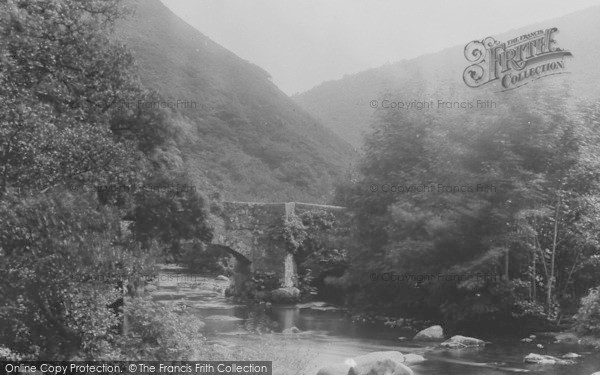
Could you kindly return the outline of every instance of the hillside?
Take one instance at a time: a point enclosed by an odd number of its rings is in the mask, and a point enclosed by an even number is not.
[[[272,83],[268,73],[217,44],[181,20],[158,0],[144,0],[129,3],[136,8],[134,15],[116,26],[116,35],[133,51],[143,84],[158,91],[167,100],[189,102],[186,106],[180,105],[178,122],[185,133],[178,145],[183,162],[199,190],[209,193],[218,192],[227,200],[286,201],[326,202],[332,194],[332,185],[348,168],[355,156],[353,148],[320,124]]]
[[[563,87],[567,89],[567,94],[576,100],[597,98],[600,93],[600,89],[596,83],[600,77],[600,72],[595,68],[600,58],[600,22],[600,7],[594,7],[586,10],[493,36],[502,42],[536,30],[557,27],[560,32],[555,36],[559,47],[572,51],[573,57],[567,61],[567,70],[571,73],[542,79],[519,89],[505,92],[496,92],[485,86],[475,89],[465,86],[462,77],[464,69],[469,65],[464,56],[464,47],[471,40],[465,40],[464,44],[435,53],[346,76],[339,80],[326,82],[306,92],[296,95],[293,99],[338,135],[356,147],[361,147],[364,135],[374,121],[376,113],[381,112],[370,107],[370,101],[386,99],[394,101],[434,100],[452,101],[491,100],[501,104],[520,96],[526,97],[543,93],[551,87]],[[482,39],[491,35],[473,35],[473,39]]]

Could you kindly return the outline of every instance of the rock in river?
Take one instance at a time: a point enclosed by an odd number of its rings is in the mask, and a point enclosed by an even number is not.
[[[578,344],[580,341],[579,337],[575,334],[570,332],[563,332],[556,335],[555,336],[555,343],[574,344]]]
[[[287,328],[282,331],[283,334],[296,334],[301,332],[301,330],[294,326],[293,327]]]
[[[375,352],[353,358],[355,365],[349,370],[348,375],[368,375],[373,374],[414,375],[413,371],[404,364],[405,357],[402,353],[395,351],[383,351],[381,352]]]
[[[547,364],[554,364],[563,365],[572,364],[575,362],[568,360],[566,360],[547,355],[541,355],[533,353],[529,353],[524,359],[524,363]]]
[[[326,302],[316,301],[312,301],[314,302],[310,302],[299,304],[297,307],[300,309],[304,309],[321,308],[326,307],[328,304]]]
[[[229,278],[228,277],[223,275],[220,275],[216,277],[216,280],[227,281],[229,281]]]
[[[381,374],[398,375],[414,375],[413,371],[404,363],[416,363],[422,356],[408,354],[410,355],[405,356],[401,353],[396,351],[385,351],[383,352],[375,352],[349,359],[345,363],[322,368],[317,375],[377,375]],[[406,361],[410,358],[411,362]]]
[[[378,361],[357,366],[353,367],[348,371],[348,375],[414,375],[414,372],[408,367],[401,363],[398,363],[388,359],[380,361]]]
[[[415,335],[414,340],[429,341],[431,341],[444,340],[444,336],[443,329],[440,325],[436,325],[425,329],[421,331]]]
[[[381,351],[379,352],[374,352],[352,358],[357,365],[378,361],[380,361],[388,359],[402,364],[405,360],[405,356],[401,352],[397,351]]]
[[[441,346],[449,348],[463,348],[474,347],[485,346],[485,341],[470,337],[463,336],[459,335],[456,335],[440,344]]]
[[[318,372],[317,375],[347,375],[351,367],[349,364],[343,363],[345,364],[338,364],[325,367],[321,368]]]
[[[212,315],[205,318],[204,317],[205,320],[222,321],[239,321],[244,319],[242,319],[234,316],[222,315]]]
[[[425,361],[425,359],[423,356],[415,354],[410,353],[404,355],[404,364],[409,366],[413,364],[420,363]]]

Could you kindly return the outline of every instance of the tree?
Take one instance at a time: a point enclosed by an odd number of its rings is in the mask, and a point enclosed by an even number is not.
[[[571,307],[585,290],[570,286],[576,278],[575,270],[585,263],[582,254],[598,254],[596,227],[593,217],[597,217],[599,138],[597,105],[586,103],[575,107],[561,91],[548,89],[540,96],[514,93],[497,112],[446,113],[443,118],[434,112],[400,111],[382,112],[367,140],[358,182],[338,191],[338,196],[354,211],[358,227],[355,246],[351,252],[351,264],[347,280],[355,280],[356,296],[376,305],[385,299],[388,307],[407,299],[418,302],[419,311],[445,317],[448,323],[502,322],[508,319],[557,319],[561,308]],[[416,275],[442,275],[435,280],[399,283],[392,291],[364,281],[364,272],[392,272]],[[472,189],[462,193],[446,187],[471,185]],[[495,187],[487,191],[477,191],[477,183]],[[391,185],[397,186],[395,191],[388,190]],[[388,192],[380,191],[385,183]],[[380,188],[375,193],[370,186]]]
[[[31,358],[67,360],[77,355],[93,358],[110,349],[120,331],[121,314],[107,307],[122,297],[122,285],[130,278],[151,274],[152,253],[131,242],[115,242],[119,236],[119,212],[109,208],[96,210],[93,196],[75,195],[65,192],[24,198],[9,196],[0,205],[0,293],[2,297],[0,305],[0,336],[10,349]]]
[[[188,183],[169,184],[168,180],[162,183],[157,181],[153,184],[145,185],[136,195],[137,205],[133,212],[131,228],[134,237],[148,249],[155,240],[167,247],[167,255],[176,257],[181,255],[181,241],[185,240],[204,243],[209,243],[212,239],[212,231],[207,222],[208,215],[206,198],[196,191],[195,187]]]
[[[9,187],[38,190],[64,184],[76,186],[98,183],[109,177],[131,178],[135,173],[131,160],[137,158],[133,152],[136,148],[125,142],[117,142],[107,124],[118,104],[140,91],[135,78],[132,58],[125,48],[110,41],[106,29],[123,11],[114,0],[99,0],[91,1],[65,0],[52,2],[11,0],[0,4],[0,13],[9,16],[2,23],[0,94],[2,105],[0,112],[0,195]]]
[[[153,264],[159,255],[149,241],[142,244],[124,236],[120,228],[123,214],[134,210],[136,204],[149,204],[138,211],[152,211],[154,202],[172,212],[173,242],[176,236],[211,238],[204,222],[204,201],[198,194],[176,195],[170,202],[155,194],[128,188],[143,186],[147,180],[163,173],[165,168],[158,156],[175,151],[171,112],[128,107],[124,104],[157,99],[157,94],[146,90],[139,84],[132,56],[126,48],[110,39],[112,22],[128,13],[116,0],[7,0],[0,3],[0,293],[0,341],[12,351],[31,359],[99,358],[117,351],[123,312],[118,308],[126,284],[153,274]],[[120,187],[106,195],[101,192],[107,185]]]

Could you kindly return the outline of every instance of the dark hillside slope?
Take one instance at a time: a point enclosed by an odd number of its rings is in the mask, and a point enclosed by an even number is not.
[[[174,102],[189,102],[179,106],[181,128],[186,129],[186,138],[178,145],[187,168],[200,190],[221,192],[224,199],[234,200],[281,201],[299,200],[325,203],[331,195],[333,182],[344,173],[355,157],[355,152],[349,145],[320,124],[274,85],[266,71],[244,60],[212,41],[176,16],[158,0],[144,0],[133,3],[136,7],[135,15],[117,26],[117,34],[134,52],[144,85],[159,91],[162,96]]]

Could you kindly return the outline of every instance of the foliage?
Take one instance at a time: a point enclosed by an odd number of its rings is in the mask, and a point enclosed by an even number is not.
[[[586,103],[576,107],[568,105],[557,87],[541,97],[529,92],[513,93],[499,110],[504,116],[479,111],[466,114],[456,112],[442,116],[432,111],[381,111],[366,142],[365,156],[359,168],[359,177],[351,184],[346,183],[338,189],[337,202],[353,210],[357,227],[354,246],[349,249],[350,269],[342,279],[355,305],[371,305],[374,309],[407,306],[412,313],[427,318],[441,319],[451,326],[497,326],[517,320],[534,326],[557,320],[570,310],[585,290],[584,285],[597,285],[598,275],[591,272],[595,265],[588,260],[600,254],[598,243],[598,192],[600,152],[597,145],[600,138],[598,105]],[[380,275],[387,272],[403,275],[433,275],[433,280],[403,281],[389,285],[365,281],[365,274]],[[420,188],[402,192],[372,191],[369,187],[383,184]],[[470,186],[470,190],[447,191],[444,186]]]
[[[83,183],[97,184],[108,178],[130,179],[134,177],[133,163],[127,161],[137,159],[134,147],[128,142],[116,142],[108,126],[112,108],[138,89],[135,83],[131,56],[123,47],[110,42],[104,29],[121,11],[115,1],[90,1],[65,0],[50,3],[43,1],[10,1],[0,4],[0,13],[9,17],[1,24],[2,42],[0,46],[0,96],[2,104],[0,111],[0,195],[9,187],[24,189],[42,189],[58,185],[79,186]]]
[[[251,274],[247,284],[250,289],[256,291],[269,291],[277,289],[281,287],[280,281],[275,273],[271,272],[267,272],[253,271]]]
[[[9,0],[0,3],[0,168],[0,339],[10,352],[23,358],[44,359],[100,358],[114,353],[118,344],[123,315],[121,309],[124,289],[138,284],[142,276],[152,275],[154,262],[159,258],[154,239],[167,243],[176,251],[178,239],[202,241],[211,239],[205,221],[205,200],[198,193],[178,192],[168,199],[153,191],[134,188],[164,181],[185,181],[180,153],[175,141],[180,135],[176,113],[152,107],[133,107],[126,104],[161,100],[159,94],[144,89],[139,82],[132,54],[109,34],[113,23],[129,12],[116,0],[75,0],[41,1]],[[121,219],[129,210],[139,214],[134,239],[122,232]],[[172,219],[167,230],[152,232],[157,221]]]
[[[145,298],[135,298],[125,300],[125,314],[127,318],[127,329],[125,335],[119,338],[118,342],[115,346],[115,352],[109,354],[114,357],[105,359],[111,359],[126,358],[130,360],[151,360],[166,361],[189,360],[206,360],[214,357],[216,353],[206,343],[202,333],[203,323],[194,315],[175,311],[173,307],[158,303]]]
[[[585,335],[592,335],[600,338],[600,288],[597,288],[590,289],[588,294],[582,298],[580,308],[576,317],[577,321],[576,327],[578,332]]]
[[[74,195],[68,192],[22,199],[12,196],[0,203],[0,265],[2,302],[0,312],[2,342],[10,344],[9,349],[25,355],[48,359],[68,359],[75,355],[84,355],[93,358],[115,339],[120,323],[120,313],[109,307],[122,298],[122,288],[127,281],[151,272],[149,252],[143,251],[136,243],[115,242],[119,235],[119,220],[116,212],[106,208],[95,210],[94,198]]]
[[[212,238],[212,230],[208,227],[207,220],[208,215],[206,199],[191,186],[186,184],[164,185],[160,184],[154,185],[155,189],[140,192],[137,196],[137,206],[133,212],[131,228],[134,238],[148,248],[155,239],[166,246],[166,251],[173,256],[181,256],[181,241],[192,240],[208,243]]]
[[[276,243],[281,243],[288,253],[295,254],[303,243],[307,236],[307,229],[299,216],[292,214],[281,218],[279,223],[270,228],[269,238]]]
[[[255,301],[264,302],[269,300],[270,298],[269,292],[282,287],[280,279],[275,272],[268,272],[254,271],[250,272],[248,269],[248,278],[242,285],[242,289],[238,291],[235,297],[244,301]],[[227,295],[230,292],[226,292]]]

